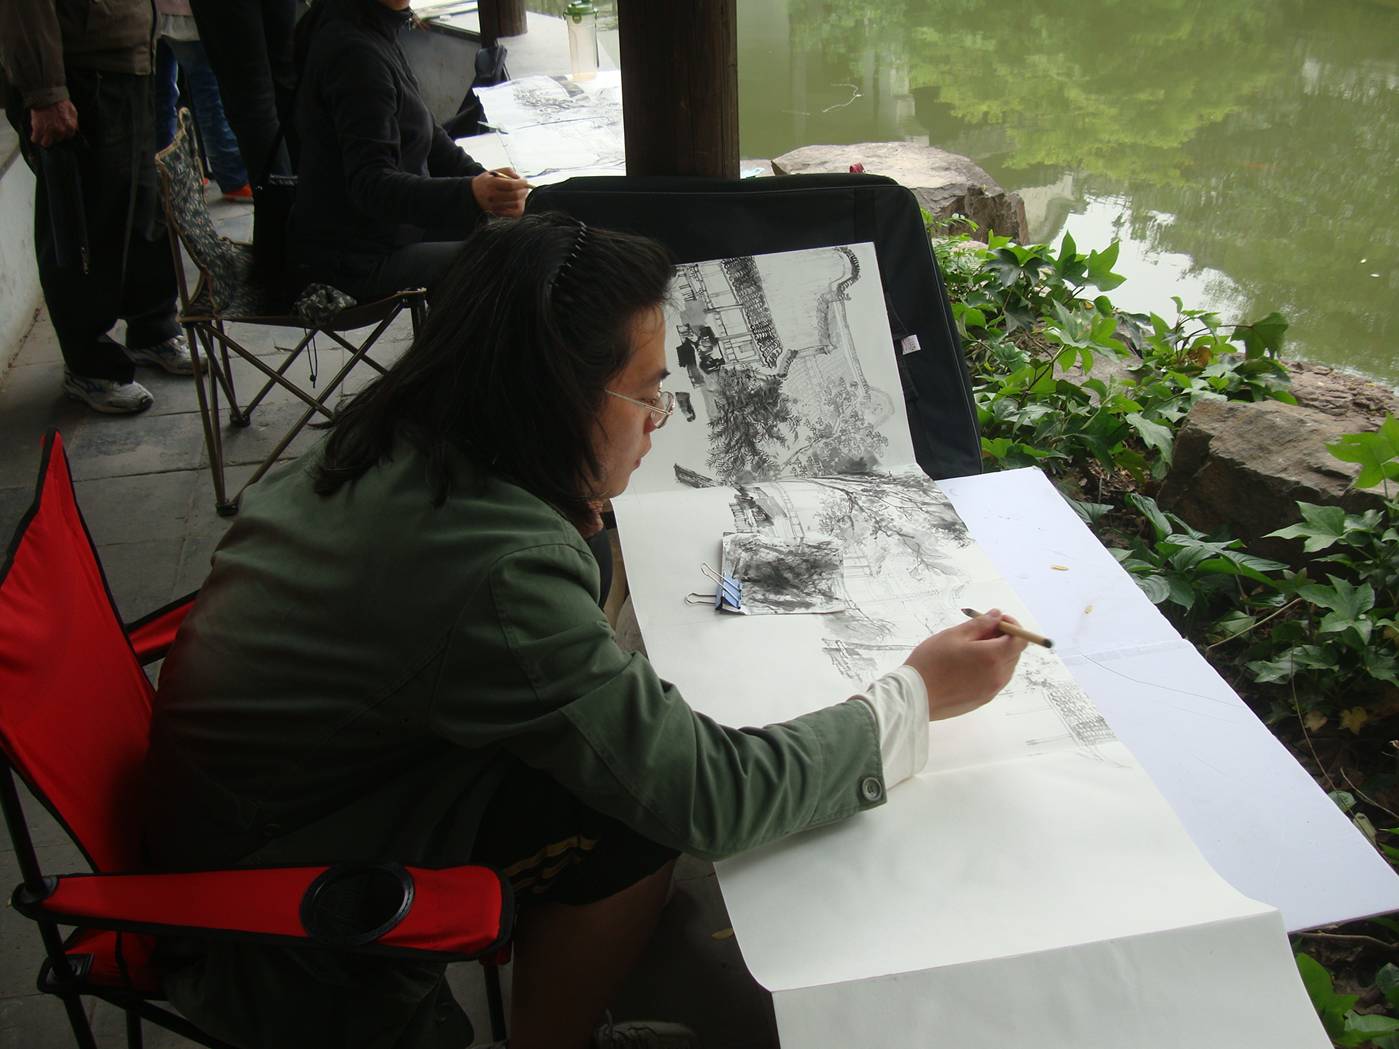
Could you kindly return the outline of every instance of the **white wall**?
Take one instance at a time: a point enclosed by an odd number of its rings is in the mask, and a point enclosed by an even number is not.
[[[42,299],[34,255],[33,233],[34,177],[18,154],[12,133],[6,126],[4,136],[0,138],[0,159],[0,176],[0,374],[9,366],[31,326]]]

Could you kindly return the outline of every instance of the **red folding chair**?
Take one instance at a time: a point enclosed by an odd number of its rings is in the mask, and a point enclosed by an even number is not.
[[[480,958],[485,964],[493,1037],[505,1037],[496,961],[506,958],[514,908],[508,884],[490,868],[476,866],[430,869],[383,863],[165,873],[140,873],[139,827],[141,766],[145,758],[153,692],[142,666],[165,655],[194,596],[190,595],[130,626],[122,625],[78,506],[60,436],[52,431],[46,436],[35,500],[16,531],[0,576],[0,799],[23,880],[12,897],[14,908],[37,923],[47,957],[39,973],[39,989],[62,999],[79,1046],[96,1047],[80,996],[91,995],[124,1009],[129,1046],[140,1047],[142,1018],[215,1049],[225,1046],[179,1015],[152,1003],[163,998],[161,973],[153,956],[154,934],[206,935],[449,961]],[[49,877],[41,870],[15,783],[15,773],[67,831],[93,872]],[[61,939],[59,925],[76,927]]]

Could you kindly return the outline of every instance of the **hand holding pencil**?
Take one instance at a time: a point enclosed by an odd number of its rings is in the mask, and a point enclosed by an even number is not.
[[[483,212],[506,217],[519,217],[523,212],[526,195],[532,186],[512,168],[507,167],[485,171],[473,178],[471,183],[473,195]]]
[[[1026,641],[1005,631],[1007,626],[1018,626],[1015,621],[996,610],[992,611],[932,635],[916,647],[905,662],[922,676],[926,688],[929,720],[941,720],[967,713],[989,702],[1011,679]]]

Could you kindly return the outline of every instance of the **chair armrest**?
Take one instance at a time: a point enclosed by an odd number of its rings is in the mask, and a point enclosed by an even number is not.
[[[140,664],[146,665],[164,656],[170,647],[181,623],[192,606],[197,595],[195,591],[125,626],[126,631]]]
[[[227,937],[287,945],[328,946],[374,953],[449,961],[474,958],[497,951],[510,937],[514,907],[508,884],[490,867],[466,866],[439,869],[361,863],[313,867],[254,868],[159,874],[77,874],[45,879],[42,893],[19,886],[11,899],[15,909],[29,918],[86,927],[154,934],[178,934],[216,938]]]

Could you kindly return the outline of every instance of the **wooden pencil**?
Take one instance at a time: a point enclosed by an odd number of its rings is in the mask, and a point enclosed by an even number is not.
[[[1053,640],[1001,619],[998,623],[998,627],[1002,633],[1020,638],[1030,643],[1050,649],[1054,647]],[[971,608],[962,608],[963,613],[970,618],[975,618],[983,614]]]

